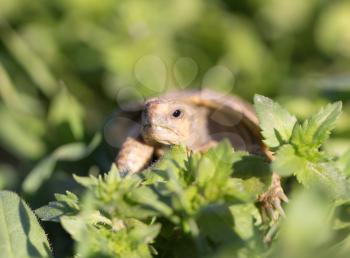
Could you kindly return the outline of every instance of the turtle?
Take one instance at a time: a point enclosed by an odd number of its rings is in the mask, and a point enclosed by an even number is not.
[[[247,151],[252,154],[265,156],[270,162],[273,158],[272,152],[264,144],[257,116],[252,105],[239,97],[231,94],[225,94],[209,89],[200,89],[198,90],[181,90],[168,92],[158,97],[152,98],[142,102],[129,105],[128,111],[123,111],[117,115],[126,117],[134,122],[124,124],[124,128],[119,130],[121,147],[116,157],[115,162],[121,174],[125,175],[141,172],[153,162],[161,157],[169,146],[183,144],[192,152],[198,151],[203,152],[214,146],[221,140],[225,138],[229,140],[235,150]],[[274,219],[280,215],[285,216],[280,202],[289,202],[281,186],[280,178],[277,174],[273,173],[271,186],[267,192],[262,194],[258,199],[267,215]],[[120,131],[128,131],[128,136],[120,136]]]

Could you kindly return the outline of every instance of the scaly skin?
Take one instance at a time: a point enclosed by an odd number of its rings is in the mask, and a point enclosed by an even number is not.
[[[146,144],[139,140],[130,137],[129,136],[123,144],[116,160],[117,167],[122,175],[126,175],[128,173],[133,173],[138,172],[145,168],[150,162],[152,158],[154,151],[154,147]]]
[[[223,96],[211,91],[204,91],[200,92],[188,93],[182,95],[170,94],[170,97],[165,97],[148,100],[145,104],[141,116],[141,136],[138,138],[127,138],[120,151],[116,159],[116,163],[122,174],[133,173],[139,172],[150,164],[153,156],[158,156],[162,154],[167,146],[183,144],[193,151],[203,151],[217,144],[217,140],[210,131],[210,126],[209,117],[218,119],[219,123],[225,123],[226,118],[221,115],[234,113],[234,118],[240,117],[240,122],[236,127],[233,135],[239,135],[247,145],[244,145],[249,152],[265,155],[268,159],[272,160],[272,154],[266,148],[262,142],[256,116],[249,104],[236,97]],[[277,219],[279,215],[285,215],[281,206],[281,201],[288,201],[281,187],[280,177],[274,173],[270,189],[258,198],[264,211],[270,218]],[[239,149],[241,146],[233,146]]]

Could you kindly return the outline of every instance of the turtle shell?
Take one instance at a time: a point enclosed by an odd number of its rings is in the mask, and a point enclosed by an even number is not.
[[[218,141],[226,138],[230,140],[235,150],[241,150],[256,154],[264,155],[271,159],[271,155],[263,143],[257,117],[251,104],[236,96],[232,95],[226,95],[222,93],[207,89],[200,90],[192,90],[172,91],[158,97],[164,99],[173,99],[204,107],[208,109],[208,122],[209,134],[213,140]],[[107,123],[105,129],[105,136],[108,143],[117,148],[120,147],[127,137],[141,137],[140,133],[141,125],[141,113],[145,103],[132,103],[119,112],[115,113]]]

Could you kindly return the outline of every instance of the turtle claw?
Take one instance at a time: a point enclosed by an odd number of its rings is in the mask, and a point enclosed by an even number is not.
[[[264,207],[262,208],[266,210],[265,214],[267,214],[269,218],[273,220],[277,220],[277,216],[272,207],[273,206],[264,206],[266,207],[262,206]]]
[[[277,196],[283,201],[287,203],[289,202],[289,201],[288,197],[287,197],[282,189],[277,193]]]
[[[272,201],[273,202],[273,206],[279,213],[282,217],[286,217],[285,213],[281,205],[281,203],[280,199],[277,199],[277,198]]]
[[[276,221],[281,217],[286,217],[286,215],[284,211],[282,206],[282,202],[284,202],[288,203],[288,197],[285,195],[283,190],[280,184],[280,178],[276,175],[274,175],[272,185],[267,192],[263,193],[259,198],[259,201],[261,205],[263,216],[267,216],[270,220],[275,221]]]

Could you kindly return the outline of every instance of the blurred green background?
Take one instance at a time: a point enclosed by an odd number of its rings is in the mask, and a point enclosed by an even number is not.
[[[130,0],[126,1],[108,0],[36,0],[0,0],[0,189],[10,189],[19,192],[29,203],[32,208],[38,208],[53,199],[53,193],[75,188],[71,173],[83,175],[107,170],[114,157],[115,151],[103,141],[98,145],[98,137],[88,146],[95,134],[102,131],[105,123],[112,112],[132,100],[141,100],[149,96],[156,95],[171,88],[208,87],[239,95],[251,101],[255,92],[272,97],[302,119],[329,101],[342,100],[344,104],[344,112],[339,122],[333,138],[326,147],[335,154],[343,153],[350,145],[350,1],[318,0],[231,0],[176,0],[163,1]],[[57,257],[64,257],[72,253],[71,242],[59,225],[45,225]],[[35,173],[29,183],[23,184],[26,175]],[[65,144],[65,149],[56,149]]]

